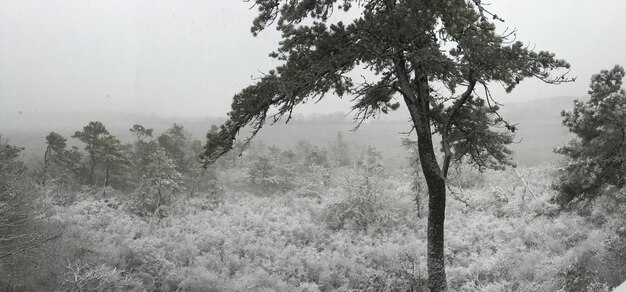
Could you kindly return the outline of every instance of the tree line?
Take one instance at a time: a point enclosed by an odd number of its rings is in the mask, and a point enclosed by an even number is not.
[[[191,195],[209,189],[212,173],[210,169],[204,169],[197,158],[203,147],[200,140],[193,139],[183,126],[175,124],[157,137],[152,129],[135,123],[129,130],[135,139],[132,143],[123,143],[120,139],[109,132],[103,123],[93,120],[76,132],[70,137],[84,143],[83,151],[77,146],[68,146],[68,139],[56,132],[51,132],[45,137],[46,145],[40,177],[40,184],[45,187],[52,185],[57,188],[69,191],[85,187],[98,187],[104,190],[111,189],[127,192],[140,196],[142,203],[150,205],[147,209],[154,212],[168,200],[168,196],[185,192]]]

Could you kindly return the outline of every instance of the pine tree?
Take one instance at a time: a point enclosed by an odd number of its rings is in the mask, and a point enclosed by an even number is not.
[[[150,212],[156,212],[161,206],[166,204],[173,199],[173,196],[183,190],[183,178],[181,173],[177,170],[175,162],[167,154],[164,149],[158,146],[149,158],[146,174],[143,178],[140,186],[138,190],[142,204]]]
[[[45,187],[48,175],[48,171],[49,167],[53,164],[60,164],[64,159],[64,155],[67,147],[66,143],[67,139],[66,139],[59,134],[55,132],[51,132],[45,137],[47,146],[44,155],[44,165],[41,184]]]
[[[90,163],[89,168],[88,185],[94,185],[95,181],[94,182],[96,167],[98,162],[98,158],[97,151],[101,148],[104,141],[105,136],[109,134],[109,133],[105,126],[100,122],[92,121],[82,129],[84,131],[76,131],[72,138],[76,138],[86,144],[85,149],[89,154]]]
[[[150,142],[146,142],[145,139],[149,137],[151,138],[153,134],[153,129],[149,128],[145,128],[143,125],[136,124],[128,130],[134,135],[136,139],[135,144],[135,149],[133,157],[137,178],[141,178],[141,176],[145,173],[145,169],[147,162],[147,156],[149,155],[151,148],[153,148]]]
[[[601,194],[601,188],[610,185],[621,189],[626,183],[626,92],[622,86],[625,74],[624,67],[616,66],[611,70],[604,70],[592,77],[590,87],[590,98],[587,102],[575,101],[573,111],[562,111],[563,123],[577,137],[568,144],[556,149],[555,151],[568,157],[568,164],[562,171],[558,185],[560,193],[554,200],[562,205],[594,198]]]
[[[111,181],[113,177],[117,178],[119,184],[123,184],[125,183],[119,180],[126,180],[128,171],[132,165],[129,154],[130,150],[124,145],[122,145],[119,139],[111,135],[107,135],[103,139],[101,147],[98,154],[103,162],[105,170],[104,186],[106,187],[110,186]]]
[[[549,83],[569,81],[564,75],[551,77],[552,70],[568,68],[569,64],[546,51],[536,52],[514,39],[515,33],[497,34],[494,22],[502,20],[478,0],[450,0],[438,1],[422,0],[312,1],[254,0],[258,12],[251,29],[255,36],[273,23],[282,33],[282,39],[277,50],[270,55],[283,63],[234,96],[229,118],[220,128],[218,133],[206,135],[205,163],[212,163],[221,155],[231,150],[240,130],[247,126],[252,129],[251,139],[265,124],[269,117],[274,122],[285,116],[288,122],[294,108],[300,104],[334,94],[340,97],[350,94],[358,123],[396,109],[404,102],[417,137],[421,169],[426,180],[429,194],[427,265],[430,291],[443,291],[447,290],[444,255],[444,228],[446,201],[446,181],[450,164],[465,158],[479,168],[501,168],[512,163],[507,145],[512,142],[510,133],[502,129],[515,130],[515,126],[504,121],[498,114],[498,109],[488,90],[488,84],[503,84],[508,93],[525,78],[535,77]],[[347,23],[330,21],[332,13],[357,9],[360,15]],[[433,132],[442,137],[443,158],[440,166],[436,157]],[[363,68],[375,76],[353,81],[349,73]],[[477,94],[481,86],[486,94]],[[446,91],[437,91],[436,87],[444,87]]]

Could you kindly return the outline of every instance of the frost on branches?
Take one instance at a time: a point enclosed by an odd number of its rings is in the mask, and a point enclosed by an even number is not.
[[[140,211],[146,211],[151,213],[155,213],[159,211],[163,205],[165,205],[172,200],[172,195],[184,190],[182,174],[176,170],[176,165],[172,159],[168,157],[162,147],[157,146],[155,152],[150,155],[146,173],[141,182],[141,185],[138,189],[137,194],[143,205]]]
[[[611,70],[604,70],[593,76],[591,81],[590,100],[586,102],[575,101],[573,111],[561,113],[564,118],[563,123],[577,137],[567,145],[557,148],[555,152],[568,156],[569,162],[562,170],[558,185],[560,193],[554,200],[561,205],[573,203],[595,198],[602,193],[602,189],[609,186],[622,188],[626,183],[626,91],[621,87],[625,72],[623,67],[617,65]]]

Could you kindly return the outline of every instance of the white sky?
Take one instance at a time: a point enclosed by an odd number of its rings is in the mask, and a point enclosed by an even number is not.
[[[239,0],[0,0],[0,112],[17,112],[112,111],[146,113],[173,116],[224,116],[229,109],[232,96],[245,86],[253,83],[252,77],[271,69],[276,63],[266,55],[276,47],[279,37],[273,28],[254,38],[248,31],[256,10],[249,10],[250,4]],[[582,96],[586,94],[590,75],[617,64],[626,65],[626,0],[492,0],[491,9],[507,21],[504,26],[519,28],[518,38],[539,50],[552,51],[572,64],[571,75],[579,77],[576,83],[557,86],[527,81],[506,97],[501,89],[494,91],[502,101],[520,102],[551,96]],[[329,100],[303,107],[301,113],[326,113],[347,110],[349,102]]]

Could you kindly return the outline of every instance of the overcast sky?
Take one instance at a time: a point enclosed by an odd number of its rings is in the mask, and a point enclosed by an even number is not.
[[[242,88],[253,83],[252,76],[258,76],[276,64],[266,55],[276,47],[279,35],[272,29],[252,38],[249,29],[255,10],[249,10],[250,4],[239,0],[0,0],[0,112],[101,111],[134,112],[173,116],[224,116],[229,109],[232,96]],[[502,90],[495,90],[502,101],[522,102],[538,98],[557,96],[585,96],[591,75],[617,64],[626,65],[626,0],[492,0],[491,9],[507,21],[500,28],[510,27],[519,29],[518,38],[538,50],[552,51],[572,64],[571,75],[579,77],[576,83],[557,86],[546,85],[539,82],[525,82],[511,94],[505,96]],[[346,111],[348,102],[330,100],[319,104],[302,107],[300,113]]]

